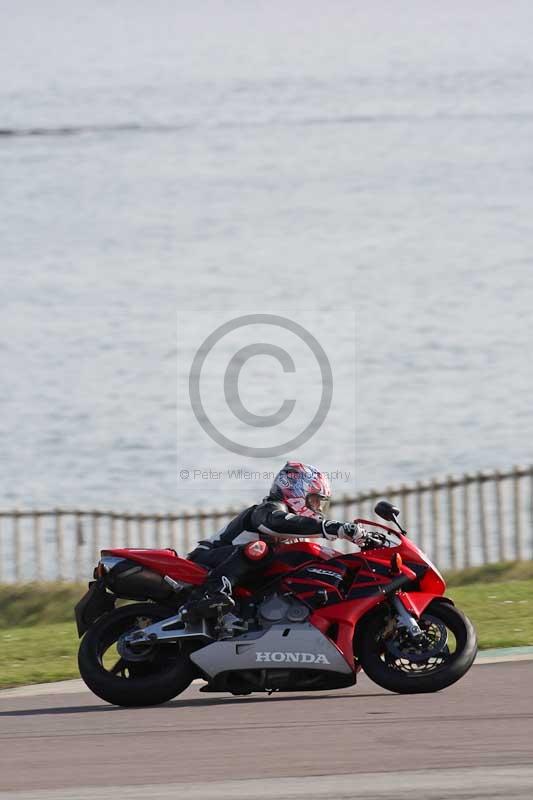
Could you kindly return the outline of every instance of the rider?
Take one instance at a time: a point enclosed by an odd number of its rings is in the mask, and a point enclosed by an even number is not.
[[[220,608],[224,612],[233,607],[232,589],[248,574],[258,569],[264,569],[277,543],[289,539],[321,536],[329,540],[339,537],[357,541],[358,529],[356,523],[340,522],[325,518],[331,495],[331,488],[327,476],[311,465],[291,461],[286,463],[275,477],[268,496],[260,503],[245,509],[209,540],[200,541],[187,558],[211,569],[206,584],[194,591],[185,607],[190,618],[215,616]],[[255,541],[266,543],[252,545]]]

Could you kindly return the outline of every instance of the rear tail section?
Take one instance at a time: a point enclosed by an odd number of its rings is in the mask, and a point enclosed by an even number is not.
[[[200,585],[204,582],[208,572],[206,568],[180,556],[172,549],[157,549],[131,548],[129,549],[110,549],[102,550],[102,558],[100,562],[105,567],[106,558],[115,559],[124,559],[153,572],[163,577],[167,576],[178,582],[192,586]]]
[[[101,616],[113,609],[117,598],[141,601],[151,600],[174,608],[185,600],[190,590],[204,582],[208,573],[207,569],[184,558],[179,557],[175,551],[170,549],[144,549],[114,548],[101,551],[101,557],[94,572],[95,581],[89,585],[89,590],[77,605],[75,610],[78,630],[80,636]]]

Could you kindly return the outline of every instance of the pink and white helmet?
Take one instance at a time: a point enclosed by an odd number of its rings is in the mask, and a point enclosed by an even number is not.
[[[275,477],[270,492],[270,497],[284,502],[291,511],[296,514],[317,519],[322,519],[329,503],[331,496],[331,487],[327,476],[315,467],[298,462],[288,461]]]

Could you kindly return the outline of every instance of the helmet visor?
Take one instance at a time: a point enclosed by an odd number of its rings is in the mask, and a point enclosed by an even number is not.
[[[308,494],[306,498],[306,506],[312,510],[313,512],[321,515],[325,515],[329,507],[330,503],[330,498],[324,495],[315,493],[311,494]]]

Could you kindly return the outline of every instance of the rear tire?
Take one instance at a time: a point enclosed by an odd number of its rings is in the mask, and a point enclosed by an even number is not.
[[[86,632],[79,649],[78,663],[81,676],[88,687],[99,697],[109,703],[122,706],[150,706],[167,702],[187,688],[195,676],[195,670],[184,648],[175,643],[151,645],[146,658],[129,662],[114,655],[110,659],[117,662],[113,665],[107,664],[115,644],[120,636],[127,631],[139,626],[139,620],[146,624],[167,618],[173,613],[167,608],[151,603],[136,603],[121,607],[102,617]]]
[[[425,621],[429,626],[431,618],[444,625],[454,635],[456,647],[453,653],[442,652],[442,663],[433,663],[431,658],[426,662],[409,662],[409,652],[402,658],[395,658],[388,649],[386,639],[382,636],[385,620],[382,610],[368,618],[358,638],[358,649],[356,656],[368,677],[382,687],[390,691],[403,694],[435,692],[448,687],[461,678],[470,669],[477,652],[477,643],[475,631],[471,622],[459,609],[442,600],[434,600],[423,613],[419,621],[422,627]],[[438,658],[432,660],[438,662]]]

